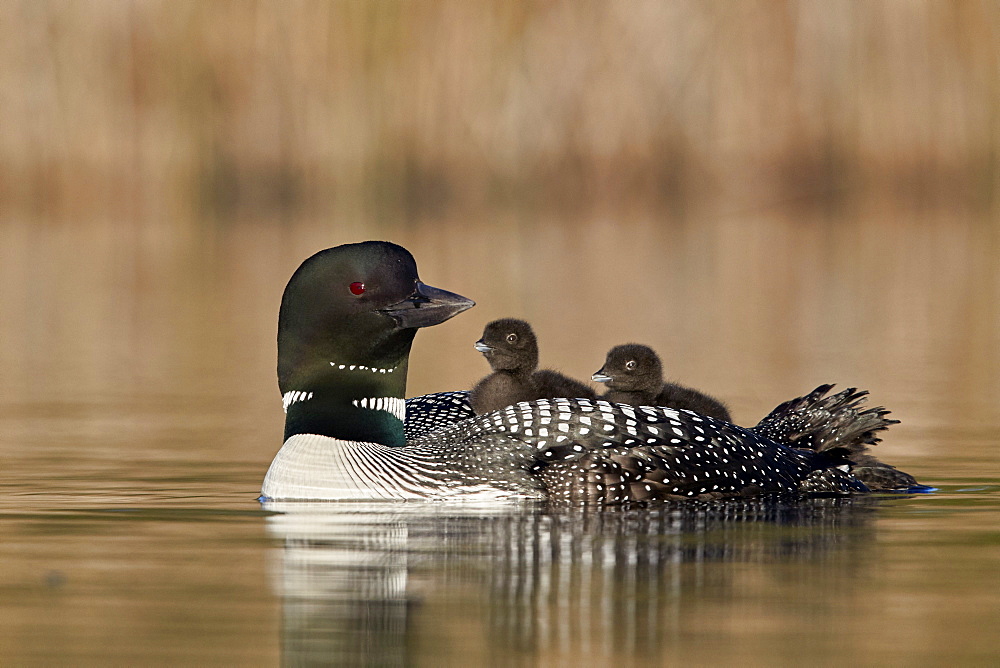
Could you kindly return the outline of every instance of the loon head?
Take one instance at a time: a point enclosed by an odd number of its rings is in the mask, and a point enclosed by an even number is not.
[[[627,344],[614,347],[608,352],[604,366],[591,377],[593,381],[606,383],[610,390],[626,392],[649,392],[656,393],[662,385],[662,367],[660,359],[654,350],[647,346],[638,344]]]
[[[388,445],[403,445],[403,406],[409,351],[417,328],[436,325],[473,306],[474,302],[462,296],[423,284],[419,279],[415,261],[406,249],[388,242],[368,241],[322,250],[304,261],[289,280],[282,297],[278,325],[278,380],[286,408],[285,439],[296,434],[319,434],[347,440],[369,441]]]
[[[530,325],[521,319],[506,318],[493,321],[487,324],[481,338],[474,344],[476,349],[482,353],[489,363],[493,371],[504,371],[519,372],[531,374],[538,365],[538,350],[536,337]]]

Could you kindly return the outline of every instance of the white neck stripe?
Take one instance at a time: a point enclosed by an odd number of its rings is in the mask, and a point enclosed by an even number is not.
[[[380,373],[384,374],[388,373],[392,373],[399,367],[385,368],[379,368],[362,365],[347,365],[334,362],[330,362],[330,365],[336,367],[341,370],[357,370],[368,371],[372,373]]]
[[[372,397],[352,400],[352,404],[357,407],[372,410],[383,410],[388,412],[401,421],[405,421],[405,400],[401,398],[391,397]]]
[[[372,398],[354,399],[351,404],[357,407],[372,410],[385,410],[401,421],[405,421],[405,399],[390,397],[370,397]],[[292,404],[313,399],[314,392],[298,391],[285,392],[282,398],[283,408],[286,413]]]
[[[289,406],[297,402],[309,400],[313,398],[313,392],[297,391],[290,391],[283,394],[282,400],[284,411],[287,413]]]

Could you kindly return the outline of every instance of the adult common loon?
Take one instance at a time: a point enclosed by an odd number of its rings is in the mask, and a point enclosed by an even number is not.
[[[491,373],[479,381],[471,391],[470,400],[472,407],[477,414],[487,413],[519,402],[563,397],[596,399],[594,390],[575,380],[553,370],[536,370],[539,356],[536,336],[528,322],[512,318],[504,318],[487,323],[481,338],[475,344],[475,348],[482,353],[491,366]]]
[[[493,499],[528,498],[596,504],[671,499],[744,497],[774,492],[839,494],[870,491],[851,471],[851,454],[878,440],[874,434],[891,424],[883,409],[859,409],[864,394],[850,390],[826,397],[829,385],[781,405],[753,431],[688,411],[657,407],[637,407],[590,399],[559,399],[522,402],[497,411],[437,425],[434,417],[461,414],[456,396],[430,396],[410,402],[421,410],[413,436],[406,438],[404,392],[410,348],[417,328],[436,325],[475,305],[471,300],[421,283],[413,257],[405,248],[386,242],[365,242],[328,248],[307,259],[292,276],[283,294],[278,323],[278,379],[286,410],[285,439],[262,482],[263,499],[339,500],[356,499]],[[776,441],[809,443],[803,449]]]
[[[731,418],[728,408],[723,403],[711,396],[697,390],[676,384],[663,382],[661,360],[655,351],[648,346],[636,344],[626,344],[614,347],[608,352],[604,366],[592,376],[593,381],[606,383],[609,390],[601,397],[613,402],[637,405],[651,405],[690,410],[697,413],[729,422]]]

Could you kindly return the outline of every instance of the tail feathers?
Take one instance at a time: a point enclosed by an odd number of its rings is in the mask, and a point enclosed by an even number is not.
[[[808,395],[787,401],[777,407],[753,428],[754,432],[771,440],[792,447],[820,452],[836,457],[842,457],[856,463],[869,446],[878,443],[881,439],[877,434],[900,421],[887,418],[889,411],[882,407],[863,408],[868,396],[868,391],[850,388],[828,396],[833,385],[820,385]]]

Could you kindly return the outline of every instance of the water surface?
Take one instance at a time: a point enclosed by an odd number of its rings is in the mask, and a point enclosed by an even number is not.
[[[0,558],[0,651],[7,664],[446,665],[985,664],[1000,658],[1000,455],[998,449],[997,257],[991,235],[977,220],[924,214],[901,223],[873,215],[834,226],[767,216],[711,219],[693,227],[656,225],[648,219],[545,221],[528,245],[525,218],[471,231],[460,218],[350,230],[319,225],[248,225],[185,238],[119,237],[102,224],[61,227],[6,226],[0,252],[0,362],[0,445],[3,455]],[[487,368],[471,345],[491,317],[526,316],[540,333],[543,363],[584,378],[598,368],[608,347],[631,339],[661,350],[671,375],[728,400],[738,423],[752,424],[776,404],[824,382],[866,387],[901,420],[878,447],[880,456],[940,490],[934,494],[789,502],[781,500],[598,510],[452,504],[341,504],[265,507],[256,502],[261,478],[279,445],[282,415],[274,375],[274,332],[279,292],[297,263],[316,249],[362,236],[396,240],[414,250],[424,281],[473,296],[478,308],[417,337],[411,365],[410,394],[469,387]],[[608,251],[634,259],[612,273],[601,263]],[[889,254],[870,246],[902,229]]]

